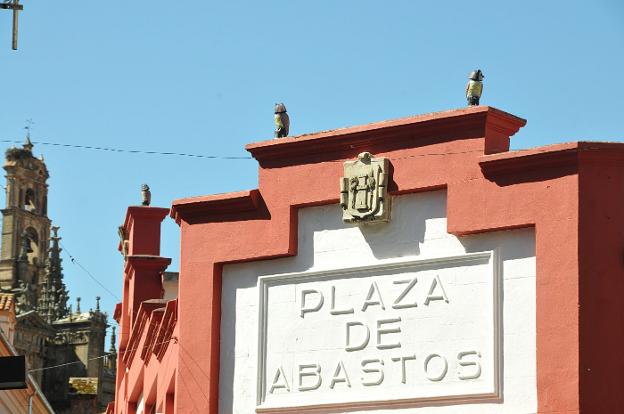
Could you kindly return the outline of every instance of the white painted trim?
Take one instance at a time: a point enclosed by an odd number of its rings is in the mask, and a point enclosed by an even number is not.
[[[141,393],[138,399],[136,411],[136,414],[143,414],[144,412],[145,405],[143,395],[143,393]]]
[[[341,412],[345,410],[397,408],[410,408],[428,405],[445,405],[465,402],[474,403],[493,403],[502,401],[503,356],[502,351],[502,303],[503,285],[501,279],[503,265],[497,249],[488,251],[472,253],[465,253],[451,256],[390,259],[378,264],[318,271],[309,271],[278,274],[258,277],[259,307],[258,330],[258,359],[256,380],[257,386],[256,413],[286,413],[295,412],[300,413],[317,412],[321,413]],[[267,296],[269,287],[285,280],[296,279],[305,280],[330,278],[339,275],[348,275],[364,271],[394,270],[405,268],[418,268],[437,264],[450,265],[459,265],[485,261],[486,258],[492,274],[493,338],[494,388],[491,393],[469,394],[461,394],[449,396],[375,400],[339,403],[330,403],[295,406],[261,406],[264,401],[267,386],[265,382],[268,303]]]

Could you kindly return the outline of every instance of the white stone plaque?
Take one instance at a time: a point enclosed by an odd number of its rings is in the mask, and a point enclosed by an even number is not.
[[[410,407],[443,401],[486,401],[499,399],[501,375],[499,273],[495,253],[490,251],[449,257],[404,261],[357,268],[259,277],[260,306],[258,344],[257,412],[300,412],[339,409]]]

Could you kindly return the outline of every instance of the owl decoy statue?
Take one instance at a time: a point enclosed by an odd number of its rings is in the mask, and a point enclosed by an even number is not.
[[[142,184],[141,188],[142,200],[142,205],[145,206],[150,206],[151,202],[151,192],[149,186],[146,184]]]
[[[283,103],[276,103],[274,112],[275,114],[274,118],[275,126],[275,137],[278,138],[287,137],[289,133],[289,127],[290,123],[286,108]]]
[[[468,106],[475,106],[479,105],[480,98],[482,94],[483,88],[483,83],[482,83],[484,76],[481,70],[477,69],[472,71],[469,76],[469,80],[466,86],[466,95]]]

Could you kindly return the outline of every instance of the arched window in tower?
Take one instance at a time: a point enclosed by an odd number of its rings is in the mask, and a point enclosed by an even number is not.
[[[28,262],[32,264],[37,264],[39,255],[39,238],[36,230],[32,227],[28,227],[25,231],[25,235],[28,240],[30,245],[27,254],[28,258]]]
[[[36,208],[36,197],[35,192],[34,190],[29,188],[26,191],[24,202],[24,209],[27,211],[31,212],[35,212]]]

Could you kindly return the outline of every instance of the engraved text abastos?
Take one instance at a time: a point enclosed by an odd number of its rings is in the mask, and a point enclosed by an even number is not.
[[[390,399],[416,402],[434,398],[480,398],[498,393],[497,290],[492,254],[488,252],[443,259],[414,261],[396,265],[261,278],[261,299],[258,406],[259,411],[289,407],[324,406],[378,402],[382,406]]]

